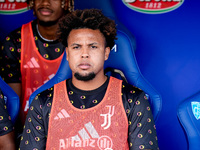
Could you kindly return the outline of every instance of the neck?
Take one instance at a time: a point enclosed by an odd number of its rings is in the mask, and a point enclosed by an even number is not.
[[[40,35],[44,38],[48,40],[56,40],[56,36],[57,26],[59,25],[56,24],[48,26],[44,26],[38,23],[38,31]]]
[[[73,76],[72,77],[72,82],[75,87],[82,90],[88,91],[96,89],[102,85],[104,84],[107,79],[108,78],[104,75],[100,77],[97,77],[97,76],[93,79],[88,81],[84,81],[78,80]]]

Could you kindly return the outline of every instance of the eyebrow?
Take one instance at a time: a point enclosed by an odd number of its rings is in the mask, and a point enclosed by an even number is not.
[[[99,44],[95,42],[90,44],[89,45],[89,46],[93,45],[97,45]]]
[[[81,46],[81,44],[75,43],[74,43],[69,46]],[[98,43],[97,42],[93,42],[93,43],[88,44],[89,46],[94,45],[98,45]]]
[[[74,43],[69,46],[78,46],[76,45],[80,46],[80,44]]]

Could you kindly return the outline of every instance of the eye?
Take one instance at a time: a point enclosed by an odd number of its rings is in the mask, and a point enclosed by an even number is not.
[[[96,49],[98,47],[96,46],[91,46],[92,49]]]
[[[79,49],[80,46],[73,46],[72,49]]]

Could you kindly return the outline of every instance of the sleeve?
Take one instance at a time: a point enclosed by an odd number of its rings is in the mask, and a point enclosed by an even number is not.
[[[2,136],[9,133],[9,132],[13,131],[13,127],[10,116],[9,115],[7,111],[6,106],[4,101],[4,97],[2,92],[0,89],[0,136]]]
[[[44,119],[47,116],[43,116],[43,104],[40,102],[42,99],[38,94],[32,102],[26,118],[25,124],[21,138],[20,147],[21,150],[45,150],[46,146],[46,135]]]
[[[2,57],[0,58],[2,63],[0,65],[0,72],[1,76],[7,84],[8,83],[20,83],[21,81],[20,63],[21,45],[21,28],[18,29],[12,32],[2,41],[1,48]]]
[[[129,131],[128,139],[130,150],[157,150],[159,149],[158,145],[156,129],[152,114],[150,105],[148,99],[148,95],[139,89],[134,87],[132,87],[132,89],[129,88],[124,97],[124,105],[128,119],[129,125]]]

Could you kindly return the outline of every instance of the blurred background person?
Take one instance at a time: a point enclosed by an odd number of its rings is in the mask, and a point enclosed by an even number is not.
[[[37,19],[19,28],[12,32],[7,36],[3,42],[2,47],[2,51],[3,55],[2,58],[4,63],[1,64],[1,75],[5,82],[9,84],[19,96],[21,99],[23,113],[21,113],[21,118],[24,123],[27,110],[29,106],[28,101],[29,97],[34,91],[55,74],[59,65],[65,48],[62,44],[58,42],[55,35],[57,28],[57,23],[60,18],[65,14],[71,12],[73,9],[73,0],[57,0],[59,1],[51,0],[28,0],[27,2],[30,8],[33,9],[33,12]]]
[[[6,106],[4,99],[4,96],[0,88],[0,150],[15,150],[15,149],[14,132],[13,127],[10,116],[9,116]]]
[[[2,50],[2,54],[1,58],[3,63],[0,64],[1,68],[1,72],[0,73],[5,82],[17,93],[20,98],[21,102],[20,115],[20,119],[17,120],[16,125],[19,129],[15,130],[20,132],[16,134],[18,138],[22,130],[23,126],[29,106],[29,97],[35,90],[46,82],[54,76],[60,64],[65,47],[56,39],[56,33],[58,24],[58,20],[64,15],[73,11],[74,7],[74,0],[29,0],[27,1],[29,9],[33,9],[33,13],[36,17],[36,19],[11,32],[5,39],[2,43],[1,50]]]

